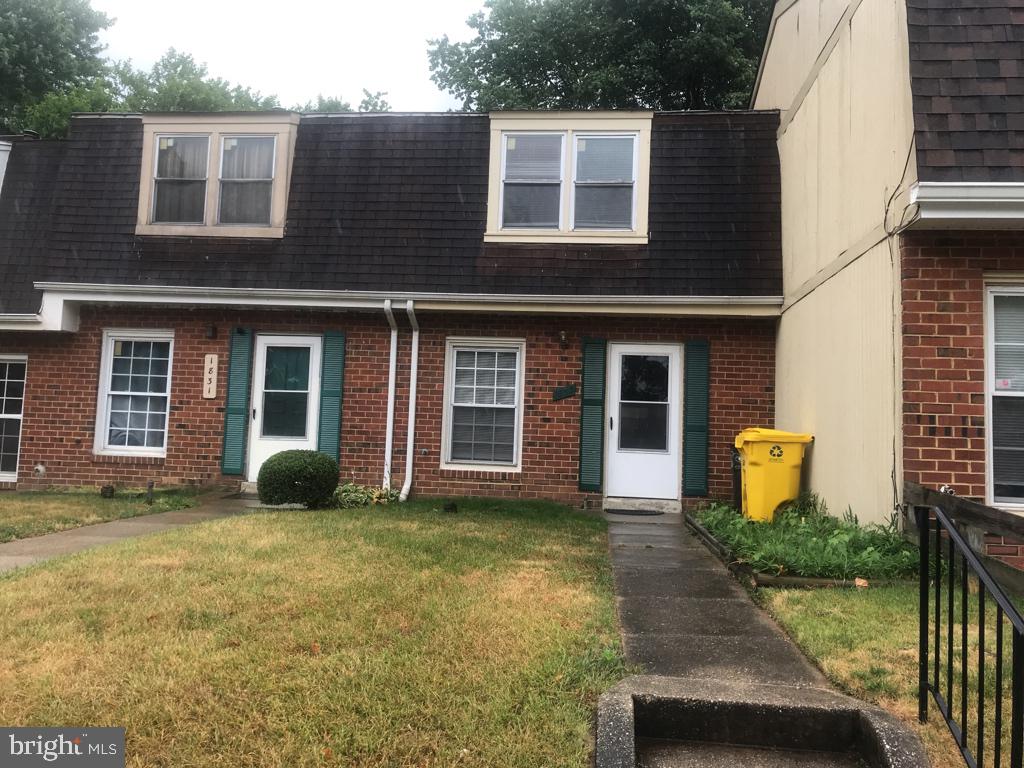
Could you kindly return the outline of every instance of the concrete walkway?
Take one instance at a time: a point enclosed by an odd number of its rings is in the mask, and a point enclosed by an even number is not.
[[[825,679],[763,611],[757,606],[725,567],[688,530],[679,515],[635,516],[607,514],[618,609],[627,659],[641,666],[647,674],[694,679],[709,679],[742,683],[829,687]]]
[[[0,573],[68,554],[134,537],[243,513],[250,509],[245,500],[213,494],[209,494],[201,500],[200,505],[194,508],[153,514],[101,523],[25,539],[0,544]]]

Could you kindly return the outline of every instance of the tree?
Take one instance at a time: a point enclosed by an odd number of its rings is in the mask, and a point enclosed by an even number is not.
[[[447,36],[430,41],[429,57],[433,82],[462,100],[466,110],[625,108],[666,109],[713,109],[744,106],[755,74],[762,41],[761,30],[772,5],[771,0],[486,0],[487,13],[475,13],[467,22],[477,36],[467,43],[451,42]]]
[[[391,112],[391,107],[386,98],[387,92],[379,91],[371,93],[368,89],[362,88],[364,96],[358,107],[358,112]]]
[[[341,113],[354,111],[350,103],[338,96],[328,97],[318,94],[316,101],[308,101],[304,104],[293,106],[294,111],[306,113]],[[364,96],[358,106],[358,112],[387,112],[392,109],[384,97],[388,94],[381,91],[372,93],[364,88],[363,92]]]
[[[135,69],[129,61],[108,64],[103,74],[75,87],[62,91],[53,91],[24,110],[22,126],[38,132],[41,136],[55,138],[65,135],[72,112],[106,112],[110,111],[155,112],[194,111],[200,112],[265,110],[279,107],[277,96],[264,96],[250,88],[232,84],[225,80],[209,76],[206,65],[195,62],[192,56],[172,49],[167,51],[148,72]]]
[[[104,14],[91,9],[88,0],[4,0],[0,7],[0,132],[13,132],[19,128],[25,109],[38,102],[50,93],[64,93],[88,83],[103,71],[98,32],[113,23]]]

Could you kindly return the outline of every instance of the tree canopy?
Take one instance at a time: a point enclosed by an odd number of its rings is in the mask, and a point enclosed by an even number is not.
[[[9,132],[17,128],[26,108],[37,103],[50,92],[62,92],[83,85],[101,73],[104,65],[100,55],[102,48],[98,39],[98,32],[113,23],[105,15],[92,9],[87,0],[5,0],[0,5],[0,132]]]
[[[772,5],[771,0],[485,0],[486,11],[475,14],[466,22],[477,34],[470,42],[452,42],[447,36],[430,41],[429,58],[434,83],[461,99],[466,110],[625,108],[670,109],[715,109],[745,106],[755,75],[764,33]]]

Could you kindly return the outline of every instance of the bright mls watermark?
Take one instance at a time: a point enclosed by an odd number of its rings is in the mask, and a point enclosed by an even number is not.
[[[0,765],[4,768],[46,768],[53,766],[60,768],[125,768],[124,746],[125,742],[125,728],[6,728],[0,727]]]

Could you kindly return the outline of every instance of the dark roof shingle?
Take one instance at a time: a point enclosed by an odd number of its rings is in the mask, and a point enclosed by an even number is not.
[[[1024,182],[1024,0],[907,0],[911,79],[919,180],[929,182]]]

